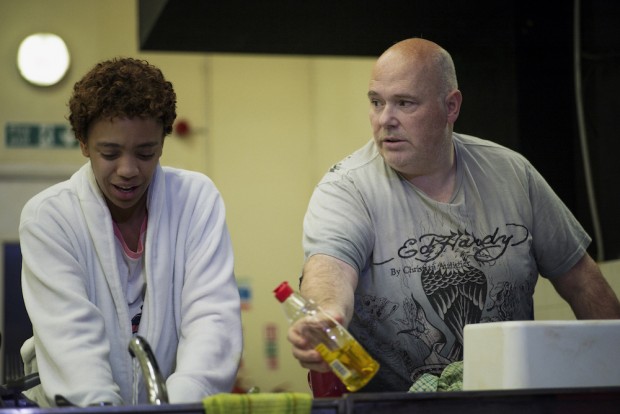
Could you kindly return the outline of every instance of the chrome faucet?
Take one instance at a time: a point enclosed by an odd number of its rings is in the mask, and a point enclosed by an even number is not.
[[[135,336],[130,340],[128,349],[131,355],[136,358],[139,362],[145,382],[146,387],[150,404],[157,405],[167,404],[169,402],[167,390],[164,380],[160,372],[154,355],[148,342],[140,336]]]

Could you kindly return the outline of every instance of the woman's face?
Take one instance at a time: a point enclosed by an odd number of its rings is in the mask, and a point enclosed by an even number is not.
[[[146,205],[146,193],[162,153],[164,132],[161,123],[151,118],[116,118],[109,120],[98,120],[91,125],[86,142],[80,142],[81,150],[84,156],[90,158],[92,167],[97,183],[105,198],[113,219],[117,222],[142,212]]]

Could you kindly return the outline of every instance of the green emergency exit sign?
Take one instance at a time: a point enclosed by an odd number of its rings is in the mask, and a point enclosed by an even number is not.
[[[62,124],[46,124],[24,123],[5,123],[5,148],[39,148],[43,149],[60,148],[74,148],[78,147],[78,143],[68,125]]]

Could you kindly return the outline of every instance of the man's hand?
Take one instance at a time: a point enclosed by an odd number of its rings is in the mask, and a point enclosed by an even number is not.
[[[304,335],[304,332],[308,333],[307,320],[301,319],[289,327],[287,338],[293,347],[292,351],[293,355],[299,362],[302,367],[319,372],[326,372],[330,370],[328,365],[322,358],[318,351],[315,350],[313,346],[313,340]]]
[[[317,254],[309,258],[304,267],[301,289],[302,295],[315,301],[329,317],[346,327],[353,314],[354,291],[357,284],[357,271],[350,265],[338,259],[329,256]],[[316,329],[317,320],[304,318],[293,323],[287,332],[287,339],[293,345],[292,354],[299,362],[301,366],[314,371],[323,372],[329,371],[329,366],[315,349],[316,345],[320,342],[320,335],[325,335],[323,331]],[[327,323],[333,324],[333,321]]]

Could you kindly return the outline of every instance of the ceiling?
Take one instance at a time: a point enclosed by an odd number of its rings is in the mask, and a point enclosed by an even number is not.
[[[463,1],[441,0],[386,0],[382,2],[359,0],[139,0],[139,27],[141,50],[164,51],[274,54],[376,56],[392,44],[407,37],[424,37],[435,41],[450,50],[457,50],[468,45],[484,46],[486,40],[514,36],[513,0],[491,0]]]

